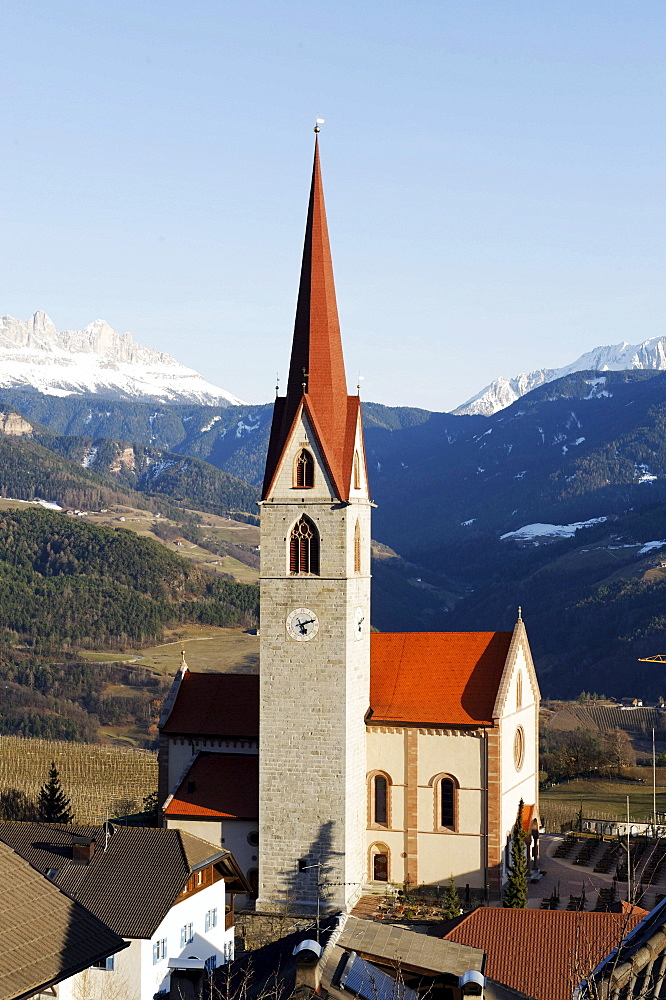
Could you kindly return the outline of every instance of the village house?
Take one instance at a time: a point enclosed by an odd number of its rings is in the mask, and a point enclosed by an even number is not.
[[[231,853],[181,831],[118,826],[107,823],[100,827],[6,822],[0,824],[0,839],[51,882],[106,925],[114,941],[121,937],[128,946],[121,951],[110,947],[106,956],[68,981],[68,1000],[95,1000],[151,1000],[156,993],[168,990],[171,971],[196,959],[209,971],[234,958],[234,895],[249,888]]]

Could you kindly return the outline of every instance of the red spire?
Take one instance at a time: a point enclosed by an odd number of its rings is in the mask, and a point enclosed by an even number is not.
[[[314,161],[293,340],[286,397],[276,399],[264,483],[264,498],[269,491],[295,418],[302,403],[318,438],[339,499],[348,499],[353,437],[359,410],[358,397],[348,397],[325,208],[317,137],[315,143]]]
[[[314,161],[295,325],[286,398],[301,398],[305,382],[305,392],[314,399],[330,406],[348,395],[344,366],[321,174],[318,135],[315,144]]]

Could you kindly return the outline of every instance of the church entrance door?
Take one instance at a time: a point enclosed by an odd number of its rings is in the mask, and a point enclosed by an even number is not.
[[[388,881],[388,856],[384,853],[374,854],[373,861],[373,879],[376,881]]]

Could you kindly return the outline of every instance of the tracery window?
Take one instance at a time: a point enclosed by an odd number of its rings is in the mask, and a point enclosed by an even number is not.
[[[293,528],[290,535],[289,544],[289,568],[291,573],[305,573],[318,575],[320,558],[319,535],[314,523],[304,514]]]
[[[361,573],[361,536],[360,525],[357,519],[354,534],[354,545],[353,549],[354,553],[354,573]]]
[[[302,449],[296,458],[294,468],[294,488],[309,489],[314,488],[314,462],[312,454],[306,449]]]

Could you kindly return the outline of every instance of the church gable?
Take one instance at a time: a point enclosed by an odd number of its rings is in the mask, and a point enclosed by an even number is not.
[[[493,718],[498,719],[540,702],[540,691],[524,623],[520,618],[515,626],[493,710]]]
[[[298,409],[275,469],[274,475],[266,494],[266,499],[288,499],[329,500],[337,497],[337,492],[314,421],[306,406],[302,404]]]

